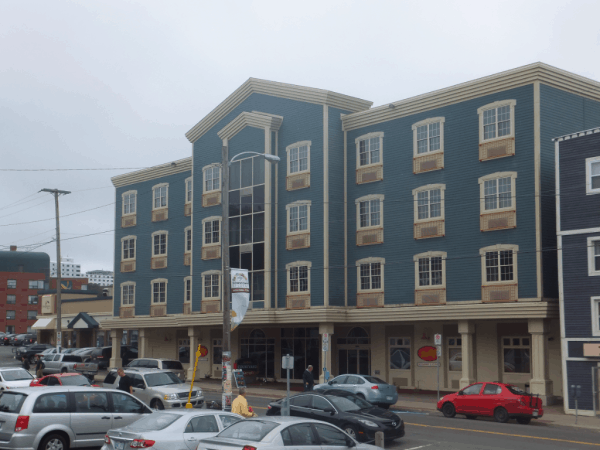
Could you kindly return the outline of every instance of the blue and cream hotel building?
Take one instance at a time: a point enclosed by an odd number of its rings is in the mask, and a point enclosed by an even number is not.
[[[221,234],[222,224],[221,150],[227,145],[230,157],[248,151],[278,155],[280,162],[276,165],[250,154],[231,165],[229,220],[231,265],[251,271],[251,307],[241,326],[232,333],[232,358],[254,358],[261,376],[278,380],[285,376],[280,367],[281,355],[294,355],[294,379],[300,379],[305,366],[311,363],[319,374],[325,366],[332,374],[357,373],[374,375],[405,389],[435,390],[437,372],[430,359],[435,334],[442,334],[441,390],[456,390],[478,380],[507,382],[526,387],[550,403],[562,394],[556,243],[553,137],[589,127],[600,122],[600,83],[538,63],[376,107],[371,102],[334,92],[250,78],[187,132],[193,153],[187,158],[115,177],[116,210],[114,319],[105,325],[118,343],[123,330],[137,329],[141,356],[187,359],[200,342],[208,348],[208,357],[201,358],[197,378],[221,376],[222,298]],[[322,352],[322,334],[329,333],[329,352]]]

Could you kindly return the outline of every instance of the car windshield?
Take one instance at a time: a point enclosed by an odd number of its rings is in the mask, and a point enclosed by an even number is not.
[[[182,416],[178,414],[173,414],[156,412],[142,418],[142,419],[136,421],[132,424],[127,427],[128,430],[137,431],[155,431],[162,430],[170,425]]]
[[[350,401],[360,408],[361,409],[372,407],[373,405],[365,400],[364,400],[359,397],[355,395],[349,394],[343,393],[345,394],[336,395],[332,395],[332,397],[338,398],[342,397]],[[330,395],[326,397],[330,398]]]
[[[512,385],[506,385],[507,389],[512,393],[516,395],[529,395],[527,392],[516,386]]]
[[[15,413],[19,413],[22,405],[27,395],[20,393],[12,392],[14,393],[3,391],[0,395],[0,411],[4,412]]]
[[[85,376],[81,375],[74,375],[72,376],[65,376],[61,377],[61,382],[63,386],[90,386],[90,382]]]
[[[3,380],[9,382],[12,381],[17,381],[30,380],[34,378],[28,371],[21,369],[17,370],[3,371],[1,376],[5,379]]]
[[[238,439],[255,442],[259,442],[271,431],[279,426],[279,424],[275,422],[257,421],[254,420],[250,421],[245,421],[236,423],[227,428],[218,435],[218,437]]]
[[[163,366],[163,369],[178,370],[183,370],[183,367],[180,361],[164,361],[162,362]]]
[[[345,412],[357,411],[361,409],[365,408],[369,406],[369,404],[365,402],[365,406],[361,407],[353,401],[346,397],[330,395],[325,396],[331,401],[338,410]]]
[[[370,376],[363,376],[363,377],[367,382],[375,384],[386,384],[388,383],[376,377]]]
[[[171,372],[162,372],[160,373],[149,374],[145,376],[146,382],[149,387],[162,386],[167,385],[180,384],[182,383],[181,379],[177,377],[178,376]]]

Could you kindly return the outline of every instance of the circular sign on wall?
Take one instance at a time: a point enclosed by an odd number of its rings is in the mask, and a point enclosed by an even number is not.
[[[420,348],[419,348],[417,353],[419,357],[420,358],[425,361],[433,361],[437,360],[437,351],[436,347],[430,346],[425,346]]]
[[[204,357],[207,356],[208,352],[208,348],[203,345],[200,345],[199,352],[200,350],[200,357]]]

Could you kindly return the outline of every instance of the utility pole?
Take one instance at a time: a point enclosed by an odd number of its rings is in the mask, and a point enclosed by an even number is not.
[[[228,142],[224,140],[222,148],[222,187],[221,191],[222,199],[222,221],[221,240],[222,278],[223,341],[223,353],[222,370],[225,374],[222,378],[222,409],[226,411],[231,411],[232,396],[231,327],[230,306],[229,302],[231,289],[229,247],[229,167]]]
[[[56,189],[43,189],[39,192],[48,192],[54,195],[55,199],[56,230],[57,258],[57,300],[56,304],[57,312],[57,351],[59,354],[62,343],[62,329],[61,324],[62,317],[61,310],[62,306],[61,301],[61,268],[62,270],[61,262],[60,239],[59,209],[59,203],[58,199],[59,195],[66,195],[72,193],[69,191],[63,191]]]

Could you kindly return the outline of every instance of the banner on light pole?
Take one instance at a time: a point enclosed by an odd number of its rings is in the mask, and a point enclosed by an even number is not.
[[[231,275],[231,293],[232,297],[231,320],[231,330],[233,331],[236,327],[240,325],[247,311],[249,304],[250,291],[249,286],[248,269],[234,269],[230,269]]]

